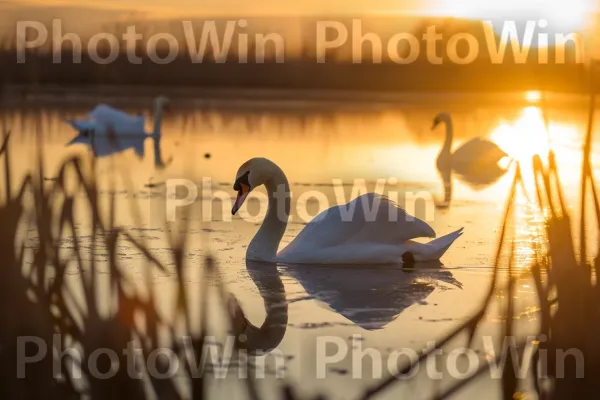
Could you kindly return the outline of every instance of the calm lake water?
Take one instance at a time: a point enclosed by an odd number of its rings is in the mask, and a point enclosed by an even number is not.
[[[429,130],[435,113],[444,110],[452,112],[455,128],[455,147],[474,136],[486,136],[495,141],[516,160],[524,162],[524,180],[531,182],[528,159],[534,154],[545,154],[549,146],[555,150],[565,193],[573,212],[578,208],[580,151],[588,114],[585,97],[551,98],[546,107],[549,133],[535,93],[502,96],[436,94],[380,98],[324,99],[315,98],[275,100],[262,97],[252,100],[221,98],[210,100],[172,99],[174,112],[164,117],[160,149],[167,168],[156,168],[153,141],[147,138],[141,158],[132,149],[97,160],[103,201],[107,204],[112,192],[116,195],[118,224],[148,244],[156,256],[172,267],[167,234],[180,228],[184,208],[179,209],[176,223],[166,221],[166,187],[170,179],[188,180],[198,186],[198,200],[187,208],[193,210],[188,229],[186,282],[194,289],[202,278],[202,255],[214,254],[227,289],[236,296],[249,322],[257,327],[248,334],[253,345],[276,349],[265,357],[269,369],[259,388],[268,395],[285,382],[297,383],[302,395],[325,393],[337,399],[353,398],[389,374],[394,351],[407,348],[418,351],[473,316],[489,286],[500,224],[514,170],[480,186],[468,182],[468,177],[452,177],[453,198],[449,208],[436,208],[434,204],[445,192],[434,162],[444,140],[444,127]],[[279,165],[287,175],[292,188],[292,218],[281,245],[288,244],[319,210],[351,199],[361,187],[397,197],[400,204],[432,225],[439,236],[464,227],[464,232],[437,265],[424,265],[405,271],[400,265],[379,267],[272,266],[245,262],[245,251],[265,213],[264,187],[244,207],[240,216],[231,217],[233,183],[238,166],[252,157],[267,157]],[[84,116],[100,99],[82,95],[69,100],[23,100],[7,102],[0,113],[4,125],[11,129],[12,175],[17,180],[34,167],[35,148],[41,147],[49,186],[60,162],[73,153],[93,157],[89,147],[82,145],[65,146],[76,135],[64,119]],[[526,270],[541,216],[521,198],[514,225],[520,269]],[[423,368],[416,377],[386,391],[380,398],[427,398],[457,379],[446,373],[441,381],[432,380]],[[538,325],[534,284],[526,277],[518,282],[519,332],[534,332]],[[122,242],[119,255],[122,268],[143,291],[147,267],[140,252],[128,243]],[[174,272],[154,272],[151,280],[162,314],[168,319],[174,306]],[[498,398],[500,382],[486,375],[457,395],[462,398]],[[120,99],[116,97],[101,100],[134,113],[151,110],[152,99]],[[226,380],[216,380],[213,389],[222,398],[243,398],[241,385],[225,384],[237,379],[235,370]],[[317,354],[327,340],[326,355],[334,355],[336,348],[347,349],[347,354],[318,371]],[[503,318],[503,309],[493,308],[487,315],[481,332],[496,333]],[[77,232],[84,244],[89,238],[90,224],[82,213]],[[489,355],[482,342],[476,343],[478,361],[484,362]],[[355,353],[359,347],[376,349],[378,355],[359,357]],[[213,304],[215,325],[223,320],[218,304]],[[457,362],[460,374],[469,369],[464,356]],[[597,175],[599,151],[596,145],[593,160]],[[196,308],[199,294],[191,289],[192,302]],[[351,344],[352,335],[361,335],[361,340]],[[24,240],[35,242],[23,228]],[[73,267],[72,276],[86,272]],[[398,358],[403,364],[408,356],[406,352]]]

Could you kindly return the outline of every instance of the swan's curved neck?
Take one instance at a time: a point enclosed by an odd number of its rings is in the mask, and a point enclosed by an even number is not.
[[[159,167],[163,165],[160,141],[161,137],[161,129],[163,114],[163,107],[160,102],[157,101],[155,106],[154,115],[154,126],[153,130],[152,137],[154,141],[154,150],[155,166]]]
[[[450,153],[451,151],[452,144],[453,140],[453,123],[451,118],[448,117],[444,119],[444,122],[446,126],[446,136],[443,148],[442,149],[442,153]]]
[[[160,135],[162,122],[163,114],[163,108],[161,104],[162,103],[156,102],[154,113],[154,119],[153,136],[155,137],[159,137]]]
[[[270,178],[265,184],[268,195],[268,209],[263,223],[249,245],[247,251],[246,258],[250,260],[267,261],[271,262],[275,261],[280,242],[285,232],[291,208],[290,191],[288,180],[282,170],[276,166]]]

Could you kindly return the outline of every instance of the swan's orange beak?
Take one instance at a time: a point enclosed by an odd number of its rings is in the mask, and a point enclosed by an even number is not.
[[[241,188],[238,192],[238,194],[235,202],[232,209],[232,215],[235,215],[244,202],[250,191],[250,186],[247,185],[241,182],[240,186]]]

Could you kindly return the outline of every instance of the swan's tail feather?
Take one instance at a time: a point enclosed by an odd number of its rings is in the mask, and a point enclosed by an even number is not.
[[[436,239],[426,244],[425,251],[419,252],[414,254],[415,261],[436,261],[440,259],[454,242],[457,238],[461,236],[464,228],[460,228],[460,229]]]
[[[74,120],[66,119],[68,120],[64,120],[68,123],[76,130],[78,131],[80,130],[79,125],[79,121],[75,120]]]
[[[76,130],[80,132],[93,129],[95,125],[92,121],[80,120],[67,120],[68,123]]]

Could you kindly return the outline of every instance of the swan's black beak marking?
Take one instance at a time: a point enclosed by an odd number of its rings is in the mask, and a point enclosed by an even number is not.
[[[248,170],[244,175],[240,176],[235,182],[233,187],[238,193],[237,197],[232,209],[232,215],[235,215],[244,202],[251,189],[248,178],[250,173]]]
[[[436,121],[435,119],[432,125],[431,130],[433,130],[439,125],[440,121],[436,119]]]
[[[411,266],[415,263],[415,259],[413,254],[410,252],[405,252],[402,256],[402,260],[405,265],[407,266]]]

